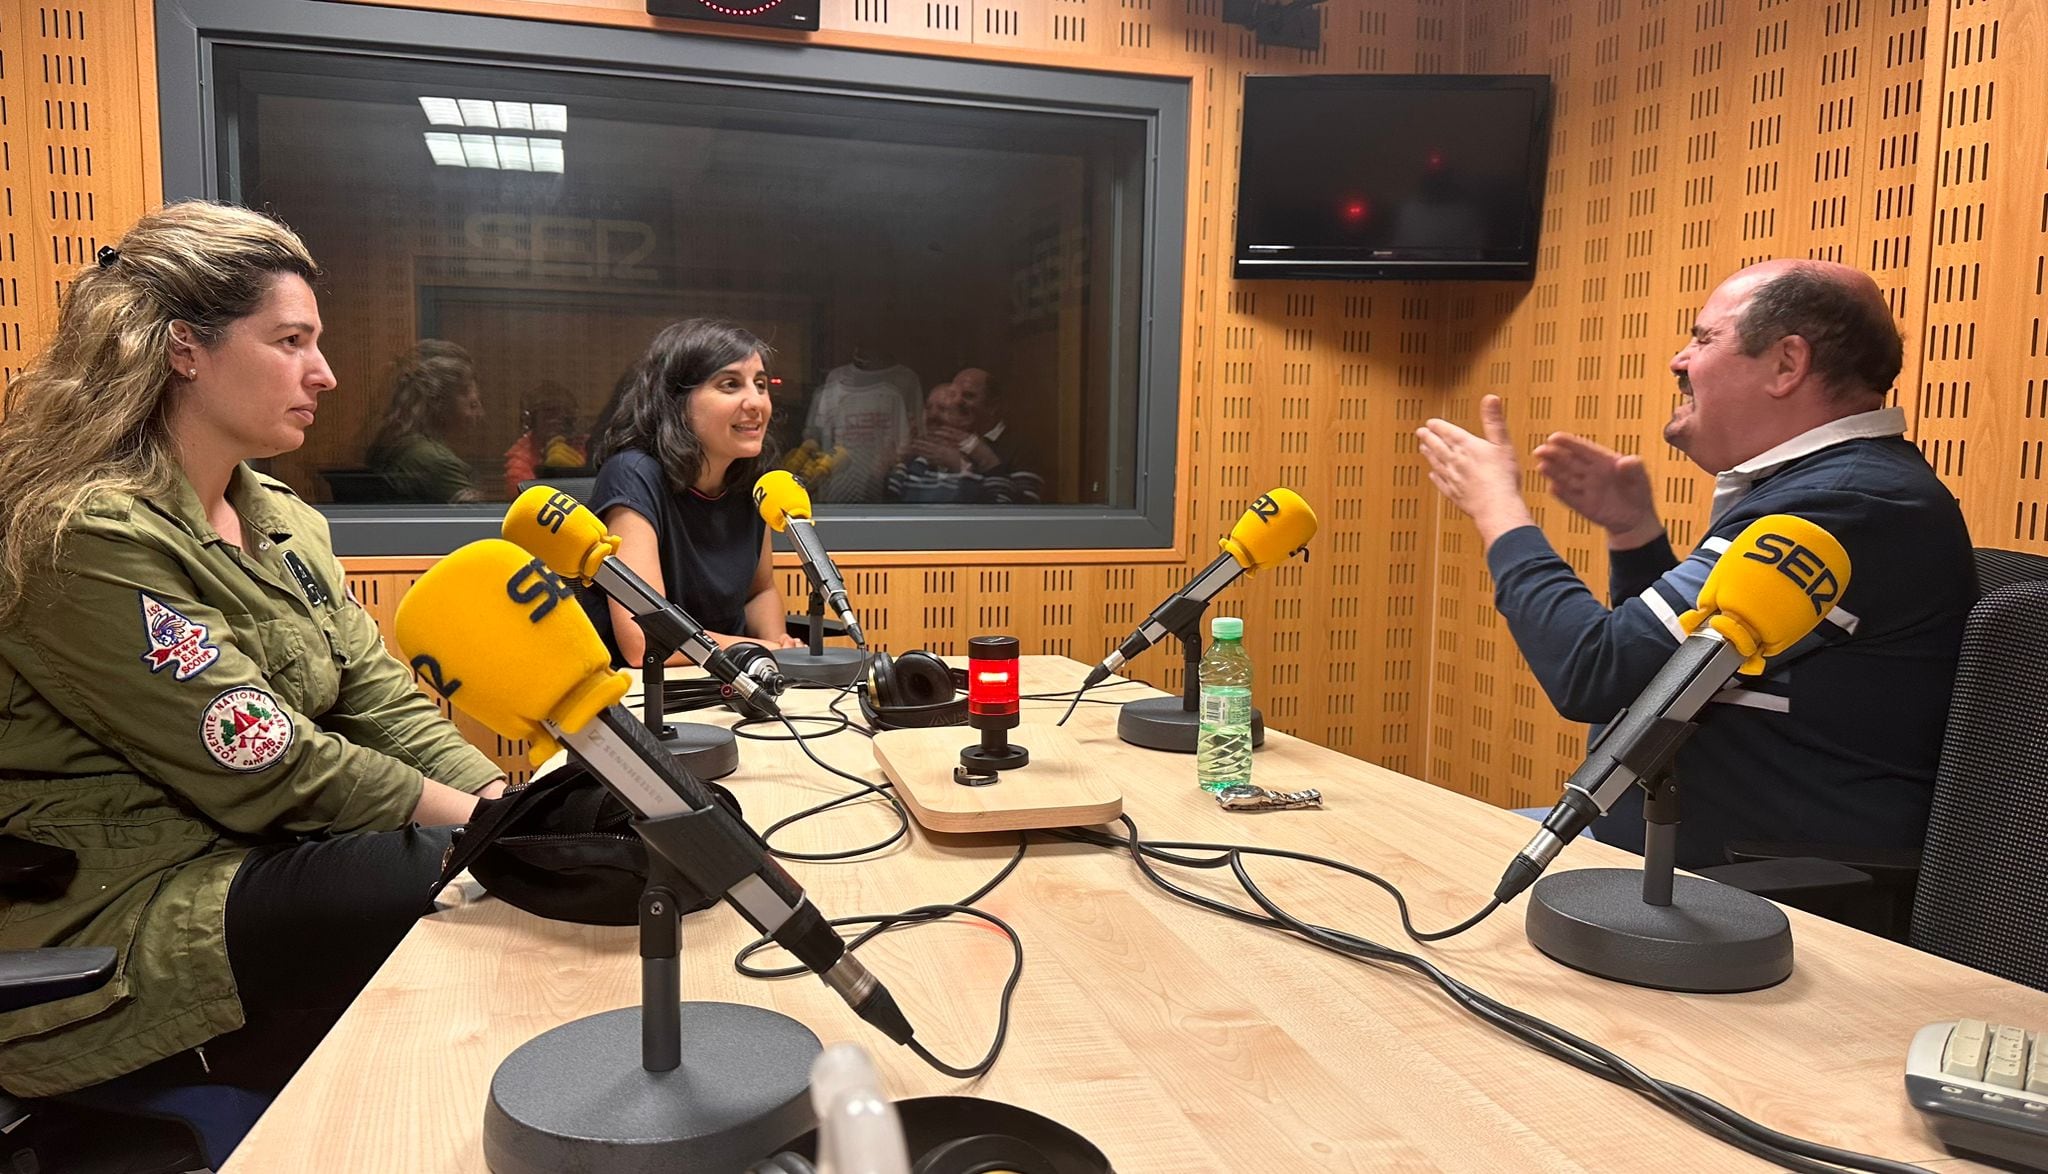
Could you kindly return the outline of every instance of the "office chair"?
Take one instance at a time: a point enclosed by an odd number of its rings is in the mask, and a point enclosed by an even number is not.
[[[1971,611],[1911,917],[1908,944],[2010,980],[2048,991],[2048,876],[2040,865],[2048,856],[2048,670],[2048,582],[2032,581],[1993,590]]]
[[[23,1100],[0,1091],[0,1166],[10,1170],[118,1171],[122,1174],[147,1174],[219,1167],[269,1103],[269,1094],[219,1085],[172,1086],[121,1078],[52,1099]],[[108,983],[117,971],[117,951],[110,947],[0,950],[0,1013],[92,992]],[[76,856],[68,850],[0,834],[0,899],[29,900],[61,891],[76,873]]]
[[[1938,770],[1927,836],[1920,851],[1875,851],[1814,844],[1730,843],[1730,865],[1699,870],[1702,875],[1875,932],[2028,985],[2048,990],[2048,921],[2028,903],[2048,900],[2048,879],[2040,878],[2037,864],[2048,850],[2048,686],[2048,556],[1979,547],[1975,558],[1982,596],[1968,617]],[[1860,896],[1822,882],[1821,865],[1847,865],[1875,882]]]

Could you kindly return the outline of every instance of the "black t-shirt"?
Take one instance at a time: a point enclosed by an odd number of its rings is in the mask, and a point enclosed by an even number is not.
[[[624,506],[646,518],[656,531],[665,595],[711,632],[747,636],[745,609],[759,565],[766,527],[744,486],[734,486],[715,499],[689,489],[678,495],[669,489],[660,461],[641,450],[624,450],[607,459],[599,470],[589,505],[600,516],[615,506]],[[594,587],[579,592],[585,609],[613,655],[614,664],[622,664],[604,594]]]

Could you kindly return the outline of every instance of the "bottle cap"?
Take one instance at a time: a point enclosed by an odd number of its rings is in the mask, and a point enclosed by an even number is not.
[[[1241,640],[1243,633],[1243,620],[1238,617],[1219,616],[1211,619],[1211,637],[1216,639]]]

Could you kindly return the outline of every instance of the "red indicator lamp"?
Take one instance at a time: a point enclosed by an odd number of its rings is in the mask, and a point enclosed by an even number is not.
[[[1029,763],[1028,749],[1008,743],[1007,731],[1020,725],[1019,644],[1013,636],[983,636],[969,640],[968,667],[968,722],[982,733],[981,743],[961,750],[960,764],[969,770],[982,772],[1008,770]]]

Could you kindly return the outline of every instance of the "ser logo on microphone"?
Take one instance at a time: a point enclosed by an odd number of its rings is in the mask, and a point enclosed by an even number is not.
[[[1758,536],[1753,550],[1745,551],[1741,557],[1773,566],[1800,587],[1812,603],[1817,614],[1824,614],[1840,593],[1840,581],[1820,557],[1809,548],[1784,535],[1768,533]]]
[[[559,535],[561,527],[568,517],[577,509],[579,504],[574,497],[564,492],[557,492],[541,505],[535,515],[536,524]]]
[[[1281,507],[1269,492],[1262,495],[1250,504],[1249,511],[1263,521],[1269,521],[1280,513]]]
[[[538,603],[529,614],[530,622],[538,624],[562,601],[571,597],[572,592],[566,582],[547,567],[542,560],[536,558],[516,571],[507,582],[507,592],[512,601],[519,604]]]
[[[430,654],[423,653],[412,658],[410,665],[429,685],[441,698],[450,699],[463,683],[460,679],[448,679],[444,677],[444,671],[438,660]]]

